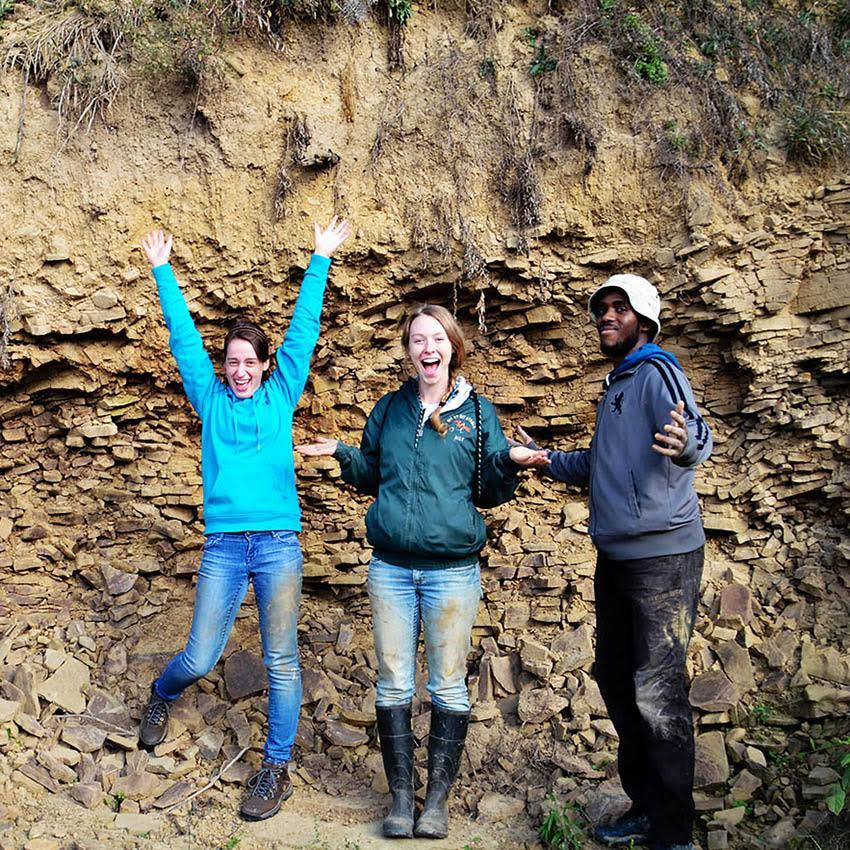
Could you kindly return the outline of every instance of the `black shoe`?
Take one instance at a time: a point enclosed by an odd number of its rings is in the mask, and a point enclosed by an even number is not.
[[[468,728],[469,712],[450,712],[432,708],[428,748],[428,785],[423,809],[414,827],[414,833],[417,837],[434,838],[445,838],[448,834],[448,794],[457,774]]]
[[[275,764],[263,762],[260,770],[249,779],[247,784],[248,792],[242,802],[240,809],[240,814],[244,819],[253,821],[266,819],[273,816],[280,810],[281,804],[293,794],[293,787],[289,776],[287,764]]]
[[[593,837],[598,841],[609,846],[629,845],[629,843],[646,844],[650,824],[647,816],[627,813],[610,824],[596,826],[593,831]]]
[[[393,797],[393,804],[383,823],[382,831],[385,837],[400,838],[413,836],[414,791],[413,786],[413,737],[411,729],[411,704],[402,706],[388,707],[376,707],[377,724],[383,762],[388,784]]]
[[[139,740],[143,747],[153,748],[164,741],[168,731],[169,711],[169,703],[156,694],[154,685],[152,685],[149,699],[142,716],[139,728]]]

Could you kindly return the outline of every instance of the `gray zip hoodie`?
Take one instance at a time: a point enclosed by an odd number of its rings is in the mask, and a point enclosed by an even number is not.
[[[626,560],[685,553],[698,548],[705,542],[697,495],[693,486],[695,466],[710,457],[713,444],[709,428],[698,413],[691,386],[674,357],[653,345],[639,349],[640,355],[629,358],[606,377],[590,448],[571,452],[551,451],[548,472],[552,478],[576,485],[590,485],[590,534],[598,550],[613,560]],[[652,450],[654,435],[670,422],[670,412],[682,399],[690,438],[682,455],[674,460]]]

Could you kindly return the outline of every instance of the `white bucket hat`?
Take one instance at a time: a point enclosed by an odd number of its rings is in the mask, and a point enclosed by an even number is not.
[[[593,309],[594,302],[603,291],[610,289],[619,289],[626,293],[631,306],[635,313],[653,324],[654,330],[649,339],[654,338],[660,330],[660,315],[661,303],[660,296],[657,290],[649,281],[642,277],[634,274],[617,274],[612,276],[592,293],[588,301],[588,310],[591,320],[595,320]]]

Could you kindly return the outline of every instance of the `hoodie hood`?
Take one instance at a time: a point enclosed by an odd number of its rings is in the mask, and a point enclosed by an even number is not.
[[[458,376],[446,402],[440,409],[441,414],[447,413],[460,407],[469,397],[473,389],[472,385],[462,376]],[[436,403],[426,404],[420,400],[421,412],[420,428],[433,412],[440,405]],[[412,383],[414,390],[418,396],[418,379],[413,378]]]
[[[648,342],[626,356],[622,362],[606,376],[606,384],[619,375],[633,368],[643,361],[653,358],[659,358],[664,359],[681,371],[683,371],[681,366],[674,354],[663,349],[655,343]]]

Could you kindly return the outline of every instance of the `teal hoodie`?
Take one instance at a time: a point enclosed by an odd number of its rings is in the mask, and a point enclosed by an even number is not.
[[[283,342],[275,355],[276,368],[250,398],[239,399],[217,375],[192,319],[170,264],[159,265],[153,269],[163,313],[170,335],[169,344],[181,374],[184,390],[202,423],[202,470],[205,533],[277,530],[301,531],[300,512],[296,491],[292,439],[292,416],[307,380],[311,356],[319,336],[322,301],[331,259],[314,254],[304,277],[293,314]]]
[[[340,463],[342,479],[362,492],[377,497],[366,514],[367,538],[378,558],[393,565],[419,569],[435,569],[474,564],[486,541],[485,522],[473,503],[476,436],[476,414],[470,386],[462,377],[440,415],[449,430],[443,437],[434,429],[420,400],[416,379],[409,380],[398,390],[381,398],[367,419],[359,449],[340,442],[334,455]],[[480,424],[482,430],[479,507],[491,507],[512,499],[517,486],[519,466],[509,458],[509,447],[492,404],[479,395],[481,411]]]

